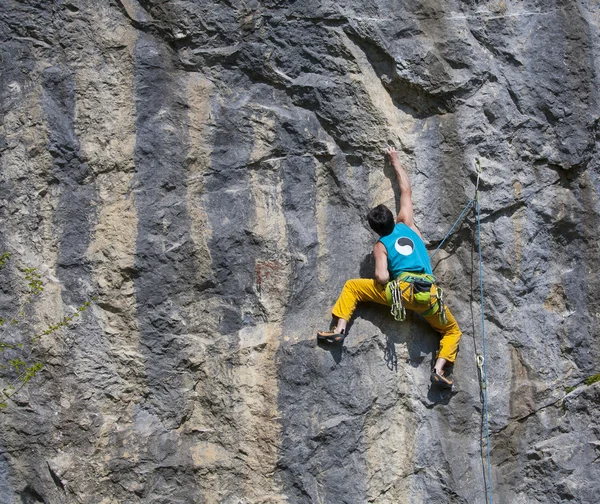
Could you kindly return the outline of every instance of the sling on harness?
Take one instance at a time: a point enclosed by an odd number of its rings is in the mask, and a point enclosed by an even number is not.
[[[438,313],[440,323],[445,325],[447,321],[446,308],[443,299],[443,289],[434,284],[436,281],[434,275],[403,272],[394,280],[389,282],[386,286],[386,296],[388,303],[392,306],[391,313],[396,321],[404,321],[406,318],[406,311],[403,300],[403,294],[410,289],[410,297],[416,302],[420,304],[428,304],[430,308],[420,313],[423,316],[429,316]],[[402,281],[408,284],[403,290],[401,287]]]

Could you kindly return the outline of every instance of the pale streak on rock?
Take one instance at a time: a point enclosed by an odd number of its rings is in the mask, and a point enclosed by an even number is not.
[[[250,172],[251,189],[255,206],[254,210],[256,219],[253,225],[253,232],[263,245],[261,249],[262,255],[255,260],[255,289],[265,313],[266,320],[274,322],[280,322],[284,314],[287,300],[289,279],[291,273],[289,253],[284,252],[287,244],[285,216],[282,211],[282,183],[278,170],[275,172],[263,170]]]
[[[273,144],[276,139],[276,127],[275,118],[270,114],[268,109],[261,110],[259,107],[251,117],[253,128],[253,143],[248,162],[254,163],[266,158],[271,154]]]
[[[204,184],[204,174],[210,165],[211,147],[208,136],[211,120],[211,106],[210,101],[213,91],[212,83],[199,74],[191,73],[187,76],[187,89],[189,109],[188,117],[189,121],[189,150],[187,156],[189,162],[188,171],[188,182],[187,207],[191,220],[191,227],[190,234],[202,258],[210,258],[207,242],[210,238],[210,229],[205,211],[202,204],[202,197],[205,189]]]
[[[215,281],[211,265],[212,260],[208,244],[211,238],[212,231],[204,203],[205,185],[205,174],[210,167],[212,151],[210,139],[213,123],[211,112],[211,102],[214,92],[214,84],[199,73],[190,72],[184,77],[187,89],[187,100],[189,108],[188,117],[188,127],[189,143],[186,157],[187,169],[187,184],[186,205],[188,214],[190,218],[190,237],[194,244],[196,267],[195,271],[198,284],[204,287]],[[192,325],[196,325],[196,319],[201,318],[201,325],[215,329],[218,322],[215,314],[217,310],[218,300],[212,297],[207,297],[202,300],[203,309],[195,311],[189,315],[194,321]],[[193,338],[193,345],[198,344],[198,338]],[[201,352],[192,352],[192,360],[197,354]]]
[[[16,253],[32,266],[48,268],[47,272],[54,278],[54,266],[57,255],[57,244],[52,219],[59,197],[56,187],[48,191],[44,179],[52,166],[52,157],[47,149],[48,137],[44,122],[41,103],[42,97],[41,85],[35,84],[45,66],[41,63],[36,66],[35,74],[28,85],[20,85],[16,82],[7,83],[10,98],[15,100],[18,106],[8,107],[0,124],[0,134],[4,135],[6,143],[9,148],[0,154],[0,174],[13,189],[14,195],[8,203],[2,229],[3,238],[9,247],[7,251]],[[35,233],[20,233],[18,224],[34,216],[39,216],[39,227]],[[56,282],[47,283],[46,300],[54,297],[60,289]],[[53,313],[54,304],[45,302],[44,306],[40,306],[40,313]],[[27,188],[21,181],[27,178]],[[47,275],[43,281],[49,281]]]
[[[523,222],[525,213],[524,209],[518,209],[512,216],[514,240],[514,256],[508,258],[509,263],[514,258],[514,264],[512,265],[514,273],[513,282],[517,281],[522,277],[521,264],[523,254],[524,226]]]
[[[552,286],[543,304],[544,308],[549,311],[561,314],[564,316],[568,313],[567,306],[567,299],[562,285],[558,283]]]
[[[281,427],[278,421],[278,371],[275,356],[281,342],[283,318],[286,310],[291,272],[291,260],[287,251],[287,233],[285,216],[282,209],[282,165],[277,159],[263,164],[249,173],[250,189],[253,198],[255,219],[251,226],[252,232],[261,244],[261,253],[255,260],[255,288],[267,323],[251,327],[244,327],[239,332],[240,359],[246,364],[236,368],[234,375],[235,388],[239,391],[244,430],[240,445],[245,455],[245,464],[249,469],[249,479],[244,485],[245,496],[253,498],[265,498],[265,494],[275,493],[275,483],[272,478],[276,468],[278,452],[281,442]],[[266,115],[253,118],[254,140],[250,161],[262,159],[270,156],[274,132],[275,119]]]
[[[393,504],[411,501],[411,490],[408,476],[414,472],[414,459],[416,428],[414,415],[407,412],[401,404],[397,404],[383,412],[375,409],[371,412],[366,422],[365,430],[366,444],[366,459],[368,471],[368,501],[380,504]],[[381,453],[386,453],[386,457],[381,457]],[[398,386],[403,387],[398,379]]]
[[[221,445],[208,442],[203,442],[195,445],[190,450],[193,466],[196,469],[209,469],[214,467],[218,467],[222,469],[231,469],[233,466],[232,458],[229,452],[224,449]]]
[[[273,478],[276,468],[281,441],[281,428],[278,409],[278,372],[275,356],[280,344],[282,332],[280,324],[264,324],[249,328],[245,328],[240,331],[240,345],[250,345],[241,349],[239,355],[241,365],[235,370],[233,383],[239,395],[239,424],[243,429],[239,445],[247,475],[244,485],[244,496],[253,499],[264,499],[267,494],[278,493],[276,483]],[[281,496],[276,502],[282,502]]]
[[[113,335],[119,334],[118,345],[136,348],[140,344],[135,336],[137,329],[134,301],[130,275],[134,265],[134,256],[137,233],[137,217],[130,193],[134,168],[135,124],[132,66],[132,54],[135,37],[135,31],[109,30],[98,29],[98,33],[105,34],[105,39],[99,41],[103,46],[119,42],[127,47],[118,64],[103,68],[104,56],[100,51],[88,55],[86,67],[76,69],[75,78],[80,99],[76,103],[76,127],[81,144],[82,153],[95,173],[99,196],[98,221],[87,255],[94,265],[94,276],[99,287],[100,301],[112,307],[112,311],[100,309],[99,314],[104,323],[104,330]],[[112,24],[102,14],[110,13],[100,8],[99,13],[90,17],[99,27]]]
[[[359,66],[361,73],[352,74],[352,79],[359,82],[368,95],[371,101],[369,111],[371,115],[378,118],[387,134],[387,138],[376,138],[372,139],[381,149],[381,157],[383,162],[384,149],[390,140],[398,149],[402,146],[413,148],[415,141],[415,136],[412,132],[414,128],[415,121],[410,115],[405,113],[395,105],[389,93],[385,88],[361,48],[356,45],[346,34],[342,32],[340,38],[352,55]],[[371,202],[371,207],[382,203],[393,209],[394,203],[394,193],[392,183],[389,178],[385,176],[382,162],[381,166],[369,171],[369,182]]]
[[[135,169],[134,152],[136,138],[133,72],[133,52],[137,33],[130,27],[115,20],[116,12],[112,9],[102,8],[95,10],[89,5],[87,14],[94,31],[96,44],[88,49],[85,59],[74,64],[74,76],[77,92],[75,127],[80,143],[82,155],[95,175],[99,199],[96,227],[86,255],[93,267],[93,277],[98,288],[98,304],[101,309],[93,310],[106,336],[107,351],[112,362],[110,367],[119,385],[120,404],[107,400],[101,405],[103,412],[102,421],[94,444],[106,454],[98,462],[103,462],[102,472],[106,472],[117,453],[111,443],[115,431],[132,423],[133,409],[129,406],[136,402],[145,389],[143,358],[139,350],[140,344],[132,277],[137,236],[138,221],[132,193],[133,174]],[[81,461],[78,453],[73,457],[62,457],[57,474],[69,474]],[[138,449],[134,444],[119,455],[126,459],[138,458]],[[119,59],[109,57],[114,46],[121,47]],[[72,482],[79,486],[84,482]]]
[[[35,301],[35,330],[40,331],[57,322],[58,314],[63,313],[64,308],[60,294],[62,287],[55,275],[58,252],[58,243],[53,218],[54,212],[58,204],[60,193],[56,185],[49,188],[45,179],[52,169],[53,159],[47,148],[49,141],[42,106],[43,95],[40,83],[41,75],[47,63],[38,60],[32,77],[24,86],[12,81],[7,84],[9,95],[19,105],[7,108],[0,126],[0,134],[4,134],[6,143],[10,148],[0,154],[0,175],[12,186],[13,194],[3,218],[2,237],[7,251],[13,253],[14,257],[28,266],[38,268],[44,283],[44,294]],[[55,335],[45,336],[40,339],[41,350],[50,360],[60,353],[63,343]],[[21,226],[31,219],[38,219],[36,232],[23,233],[19,231]]]
[[[251,226],[252,233],[261,244],[261,255],[255,259],[255,288],[264,311],[265,319],[270,322],[280,322],[285,312],[289,280],[291,274],[290,257],[287,247],[287,236],[285,216],[282,209],[282,159],[274,158],[273,147],[276,136],[276,120],[268,109],[263,110],[259,108],[252,117],[253,137],[253,147],[250,154],[249,163],[258,163],[257,169],[251,169],[249,173],[250,187],[254,207],[253,211],[255,219]]]
[[[327,189],[325,167],[322,163],[315,159],[316,167],[315,171],[316,177],[316,189],[317,193],[316,202],[316,215],[318,243],[317,266],[317,277],[320,282],[325,285],[330,277],[328,260],[329,252],[327,245],[327,225],[328,221],[327,216]]]
[[[0,173],[14,188],[16,196],[9,204],[10,210],[4,220],[3,237],[9,246],[8,250],[31,266],[37,267],[42,272],[45,285],[45,294],[36,304],[38,312],[45,321],[55,322],[51,314],[62,313],[62,303],[60,299],[60,285],[56,279],[54,266],[57,258],[57,242],[52,219],[58,200],[59,194],[57,190],[47,191],[43,179],[52,166],[52,157],[46,149],[48,139],[44,125],[41,106],[40,87],[36,85],[30,88],[20,89],[21,99],[25,106],[12,108],[5,114],[3,124],[7,142],[11,147],[0,156]],[[23,234],[18,232],[19,228],[18,223],[35,215],[40,216],[39,229],[34,233]],[[26,190],[27,196],[20,194],[24,189],[19,181],[26,175],[29,184],[34,183]],[[47,339],[43,338],[42,343]]]
[[[361,83],[371,100],[372,111],[377,116],[381,117],[383,123],[389,130],[390,140],[398,139],[401,144],[412,149],[416,138],[412,132],[414,127],[414,119],[395,105],[389,93],[385,88],[374,70],[367,57],[360,47],[355,44],[345,33],[341,32],[340,37],[346,47],[350,52],[359,66],[361,73],[352,74],[352,78]],[[387,139],[378,139],[384,144]]]

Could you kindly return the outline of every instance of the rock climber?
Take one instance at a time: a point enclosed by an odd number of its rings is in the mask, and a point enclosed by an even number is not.
[[[337,320],[336,326],[331,330],[318,332],[318,341],[326,343],[343,343],[347,333],[347,325],[359,301],[369,301],[392,306],[392,313],[397,320],[404,320],[406,308],[423,316],[434,329],[441,334],[440,346],[431,376],[431,383],[445,387],[452,387],[453,381],[444,374],[444,367],[454,362],[458,349],[461,332],[455,319],[443,302],[443,291],[436,284],[428,254],[420,232],[414,223],[413,214],[412,192],[408,176],[399,161],[398,153],[394,147],[389,147],[386,152],[395,171],[400,191],[400,210],[395,221],[391,211],[384,205],[379,205],[370,210],[367,217],[370,226],[380,237],[373,249],[375,260],[375,279],[353,279],[346,282],[339,297],[332,310],[332,314]]]

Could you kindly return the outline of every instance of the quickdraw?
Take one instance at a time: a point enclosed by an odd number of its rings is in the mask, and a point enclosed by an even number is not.
[[[486,390],[487,386],[484,376],[485,376],[484,370],[484,366],[485,360],[483,355],[481,354],[477,354],[476,360],[479,371],[480,377],[480,382],[482,390]]]
[[[387,287],[390,289],[392,303],[391,312],[392,315],[396,321],[404,321],[406,318],[406,310],[404,306],[402,296],[404,291],[401,291],[400,286],[397,280],[388,283]]]
[[[439,287],[436,286],[436,291],[437,301],[439,305],[439,320],[442,325],[446,325],[447,323],[447,316],[445,304],[443,300],[443,289]]]
[[[444,325],[447,324],[447,317],[445,304],[443,298],[443,289],[435,285],[435,278],[431,275],[410,273],[404,272],[398,278],[388,283],[386,289],[388,296],[388,301],[391,305],[391,313],[396,321],[404,321],[406,318],[406,309],[404,305],[403,297],[404,293],[410,290],[410,298],[422,303],[429,303],[429,308],[421,313],[422,316],[428,316],[438,313],[440,323]],[[435,286],[435,295],[431,297],[430,292],[431,286]],[[408,284],[403,290],[401,287],[402,281]]]

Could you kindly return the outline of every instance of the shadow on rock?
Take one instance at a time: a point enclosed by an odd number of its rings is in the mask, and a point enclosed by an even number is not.
[[[360,278],[374,278],[375,274],[375,261],[374,256],[372,252],[366,254],[360,264],[359,270],[359,274]]]
[[[443,405],[447,405],[452,397],[458,393],[456,386],[456,382],[451,389],[450,389],[431,384],[428,391],[427,397],[431,404],[428,406],[432,407],[439,404]],[[445,376],[453,380],[453,364],[448,364],[445,369]],[[435,359],[432,359],[431,364],[431,369],[433,370]]]
[[[397,362],[398,362],[396,349],[395,344],[392,338],[388,335],[386,335],[386,345],[384,353],[384,360],[388,369],[393,370],[391,371],[397,372],[398,367]]]
[[[431,385],[428,391],[427,398],[431,404],[426,405],[429,407],[433,407],[437,405],[448,405],[452,397],[458,393],[454,387],[451,389],[447,389],[436,386]]]
[[[389,313],[389,307],[376,305],[359,304],[355,315],[367,320],[379,328],[386,338],[384,353],[384,359],[388,368],[393,371],[398,371],[398,357],[396,344],[405,344],[408,354],[406,362],[415,368],[419,367],[427,357],[434,357],[439,347],[439,337],[421,317],[410,312],[405,322],[396,322]],[[349,333],[352,338],[351,326],[355,316],[349,325]]]
[[[406,362],[415,368],[419,367],[427,357],[434,358],[439,346],[439,337],[419,315],[409,312],[406,322],[395,322],[389,313],[389,307],[372,303],[359,303],[357,308],[348,324],[346,342],[356,337],[356,331],[352,331],[357,318],[361,318],[370,322],[381,330],[386,339],[383,357],[387,367],[392,371],[397,372],[398,368],[398,357],[396,345],[405,343],[408,353]],[[330,352],[336,363],[341,362],[343,344],[335,343],[320,343],[316,345]],[[337,319],[332,318],[329,327],[334,329]]]
[[[329,351],[332,357],[336,364],[338,364],[341,362],[343,353],[343,343],[330,343],[317,341],[317,346],[325,350]]]

